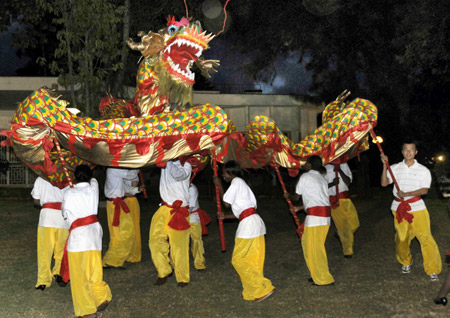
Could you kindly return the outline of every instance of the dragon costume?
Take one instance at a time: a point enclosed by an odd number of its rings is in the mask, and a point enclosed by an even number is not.
[[[8,137],[5,144],[12,146],[18,157],[39,175],[61,188],[69,183],[63,171],[64,165],[74,167],[81,163],[86,163],[105,166],[134,168],[161,163],[182,156],[188,156],[215,148],[218,162],[235,159],[245,168],[259,168],[271,162],[287,168],[298,169],[310,155],[320,155],[325,164],[343,156],[347,159],[368,148],[367,132],[377,124],[377,109],[370,101],[358,98],[345,105],[344,98],[340,98],[325,107],[322,126],[296,144],[283,135],[273,120],[264,116],[257,116],[250,121],[244,133],[237,132],[227,115],[220,107],[210,104],[192,106],[192,87],[194,83],[194,75],[190,68],[196,65],[204,76],[209,77],[220,63],[216,60],[204,60],[201,56],[214,36],[203,30],[199,22],[182,18],[179,22],[169,16],[167,27],[157,32],[139,33],[141,41],[137,43],[130,39],[127,43],[131,49],[141,51],[142,58],[136,78],[137,84],[136,93],[132,101],[119,100],[110,96],[100,102],[101,120],[79,117],[71,114],[66,108],[67,102],[58,98],[52,91],[42,88],[35,91],[20,104],[11,122],[11,129],[2,133]]]

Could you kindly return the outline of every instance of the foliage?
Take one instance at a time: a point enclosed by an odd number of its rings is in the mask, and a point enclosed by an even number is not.
[[[246,68],[249,75],[271,82],[277,72],[273,66],[276,57],[296,51],[301,56],[299,60],[313,75],[313,81],[309,91],[327,101],[332,99],[345,88],[351,89],[353,96],[363,96],[373,101],[380,109],[380,129],[396,139],[406,131],[412,131],[420,139],[426,141],[426,151],[433,152],[442,143],[434,136],[446,133],[450,127],[448,88],[450,84],[449,65],[450,32],[449,1],[415,0],[411,1],[327,0],[314,1],[307,0],[284,3],[257,0],[230,6],[234,20],[232,31],[227,35],[237,47],[254,58]],[[395,140],[397,149],[400,141]]]

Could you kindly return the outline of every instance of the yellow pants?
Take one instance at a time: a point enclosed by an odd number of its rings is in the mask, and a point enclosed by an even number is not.
[[[174,230],[167,225],[173,215],[169,214],[171,209],[163,204],[156,212],[153,217],[151,222],[149,238],[149,246],[151,253],[152,260],[160,278],[165,277],[172,273],[172,267],[170,263],[172,263],[177,282],[182,282],[187,283],[190,281],[189,266],[189,237],[190,233],[189,229],[182,231]],[[169,251],[170,253],[170,260],[169,257]]]
[[[264,235],[251,239],[235,238],[235,244],[232,256],[232,264],[236,271],[239,275],[242,283],[243,289],[242,293],[244,300],[248,300],[250,301],[264,296],[271,292],[274,288],[270,280],[264,277],[263,271],[265,256],[265,240]]]
[[[97,312],[97,307],[106,301],[111,301],[112,297],[111,291],[107,283],[103,281],[103,273],[101,257],[101,251],[97,250],[90,250],[92,251],[76,252],[69,252],[68,256],[70,276],[70,283],[74,309],[76,316],[80,316],[92,314]]]
[[[129,256],[126,260],[128,262],[136,263],[141,261],[141,244],[140,221],[140,208],[139,203],[136,197],[126,197],[125,201],[130,210],[134,223],[135,232],[135,236],[132,248],[131,247],[131,252]]]
[[[37,282],[35,286],[36,287],[43,285],[50,288],[54,274],[55,275],[60,275],[61,260],[63,256],[64,248],[68,234],[68,229],[64,229],[47,227],[38,227],[37,236],[37,255],[38,273]],[[51,269],[52,257],[53,255],[54,263],[53,268]]]
[[[194,261],[194,266],[197,270],[201,270],[206,268],[205,262],[206,263],[204,255],[204,248],[202,238],[202,228],[200,223],[190,223],[191,227],[190,229],[191,249]]]
[[[396,253],[396,257],[399,263],[403,265],[410,265],[412,262],[412,257],[410,251],[410,244],[413,239],[417,238],[420,244],[422,253],[424,270],[428,275],[433,273],[440,274],[442,270],[442,264],[441,259],[437,245],[431,233],[430,224],[430,220],[428,210],[424,209],[416,212],[412,212],[414,218],[411,224],[404,220],[400,223],[397,222],[396,215],[396,210],[392,211],[394,218],[394,224],[396,232],[395,237]]]
[[[339,205],[336,209],[331,208],[331,216],[336,227],[342,246],[344,255],[353,255],[354,234],[359,227],[359,222],[358,215],[356,209],[354,205],[350,199],[339,199]]]
[[[115,205],[111,201],[107,201],[107,212],[108,226],[110,234],[110,238],[109,247],[103,259],[103,266],[107,265],[117,267],[123,266],[124,262],[130,257],[135,239],[135,225],[133,217],[131,213],[125,213],[122,209],[120,213],[120,223],[118,227],[112,226],[112,223],[114,215],[114,209]]]
[[[327,256],[325,248],[325,243],[329,227],[327,224],[322,226],[306,227],[305,228],[302,239],[302,248],[306,264],[309,270],[314,283],[318,285],[326,285],[334,282],[334,277],[330,274],[328,265]]]

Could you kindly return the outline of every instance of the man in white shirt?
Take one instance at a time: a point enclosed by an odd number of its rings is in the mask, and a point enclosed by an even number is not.
[[[324,176],[319,172],[322,166],[322,161],[320,157],[316,156],[310,156],[305,165],[305,170],[308,172],[302,174],[297,184],[293,199],[297,200],[301,197],[304,205],[294,207],[296,211],[305,210],[307,214],[305,221],[305,229],[302,238],[302,247],[305,261],[312,277],[308,280],[315,286],[324,286],[334,284],[334,279],[329,270],[325,245],[326,239],[330,225],[331,210],[329,201],[328,190],[328,183]],[[285,197],[289,198],[289,193],[284,193]]]
[[[162,200],[161,206],[155,213],[151,222],[149,240],[149,244],[152,260],[158,273],[158,278],[154,285],[163,285],[168,277],[171,276],[174,270],[179,287],[187,286],[190,280],[189,267],[189,236],[190,232],[189,215],[189,187],[192,168],[190,162],[185,162],[183,166],[179,160],[167,162],[166,167],[161,170],[160,184],[159,189]],[[174,265],[172,270],[171,262]]]
[[[359,227],[359,221],[357,212],[355,207],[349,196],[348,190],[352,179],[352,173],[347,163],[343,163],[341,164],[329,164],[325,166],[327,172],[328,192],[330,198],[331,210],[331,216],[334,222],[342,245],[344,257],[351,258],[353,254],[354,233]]]
[[[97,218],[99,195],[98,183],[96,179],[92,177],[92,172],[87,165],[79,165],[75,170],[75,179],[76,183],[73,187],[66,190],[64,194],[62,208],[63,216],[70,225],[70,233],[67,243],[67,250],[68,272],[63,260],[63,267],[65,270],[62,274],[64,279],[68,280],[67,274],[70,274],[71,290],[73,302],[74,310],[77,317],[97,317],[96,313],[105,309],[111,300],[112,296],[111,291],[107,283],[103,281],[103,274],[101,254],[102,246],[102,228]]]
[[[38,177],[35,182],[31,193],[34,205],[41,208],[40,213],[37,236],[37,251],[38,277],[35,289],[43,290],[51,285],[53,276],[60,287],[66,286],[60,275],[60,268],[65,244],[68,234],[69,225],[63,218],[61,211],[61,207],[63,196],[63,191],[42,178]],[[54,260],[54,264],[53,269],[51,269],[52,255]]]
[[[107,199],[107,208],[108,226],[110,234],[110,240],[109,247],[103,258],[103,265],[105,268],[116,267],[122,267],[125,261],[133,261],[135,262],[140,260],[140,255],[132,255],[136,241],[136,225],[134,217],[136,213],[131,213],[131,209],[138,209],[139,205],[136,199],[132,202],[127,199],[126,192],[126,187],[130,193],[133,188],[131,184],[137,177],[138,169],[107,168],[106,173],[106,180],[104,190],[105,195]],[[127,202],[133,203],[128,206]]]
[[[402,273],[411,273],[412,257],[410,251],[410,243],[416,237],[420,243],[422,252],[424,269],[429,276],[431,281],[438,281],[438,275],[442,269],[442,265],[438,247],[431,233],[429,213],[421,196],[427,194],[431,184],[431,175],[429,170],[424,166],[418,163],[415,159],[417,152],[416,144],[412,142],[403,143],[402,149],[403,161],[390,166],[400,189],[393,187],[394,201],[392,202],[391,209],[394,216],[396,255],[397,260],[402,266]],[[382,154],[383,169],[381,177],[381,185],[385,187],[394,181],[392,176],[387,173],[387,167],[388,157]]]

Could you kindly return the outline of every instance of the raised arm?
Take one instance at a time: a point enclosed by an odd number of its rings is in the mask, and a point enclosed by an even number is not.
[[[387,167],[386,163],[388,162],[388,158],[386,155],[382,154],[381,155],[381,160],[383,164],[383,168],[381,178],[381,185],[384,187],[388,186],[390,183],[387,174]]]

